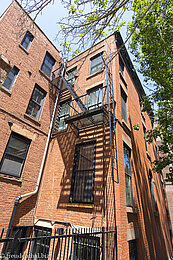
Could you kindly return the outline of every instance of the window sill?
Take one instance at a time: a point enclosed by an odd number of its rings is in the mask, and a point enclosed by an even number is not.
[[[34,118],[26,113],[25,112],[24,116],[27,120],[28,119],[33,122],[39,126],[41,126],[41,125],[40,121]]]
[[[19,46],[28,56],[29,54],[29,53],[20,43]]]
[[[131,130],[127,123],[126,123],[124,119],[122,119],[122,123],[123,127],[125,130],[125,131],[129,131],[127,132],[131,133]]]
[[[123,74],[119,71],[120,77],[124,84],[127,89],[127,84]]]
[[[50,83],[51,80],[49,76],[48,76],[40,69],[39,71],[41,75],[45,77]]]
[[[4,172],[0,172],[0,178],[7,180],[16,181],[14,182],[22,183],[22,179],[19,177],[13,175],[2,173]]]
[[[82,208],[93,209],[94,208],[94,204],[89,204],[75,203],[67,203],[67,208]]]
[[[126,206],[126,212],[129,213],[133,213],[137,214],[137,208],[135,208],[132,206]]]
[[[87,80],[103,72],[105,70],[103,69],[100,70],[94,73],[89,75],[90,76],[87,76],[86,80],[87,78]]]
[[[10,96],[11,96],[11,90],[9,90],[2,85],[0,83],[0,90],[4,92]]]

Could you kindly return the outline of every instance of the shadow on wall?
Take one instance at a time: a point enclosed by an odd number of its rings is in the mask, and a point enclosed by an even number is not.
[[[154,212],[151,194],[148,177],[149,169],[146,162],[143,158],[147,158],[145,154],[142,159],[142,154],[139,150],[138,142],[135,139],[135,134],[133,129],[131,135],[133,155],[134,160],[132,164],[132,170],[134,177],[134,184],[136,192],[136,198],[134,198],[134,205],[138,210],[137,219],[137,223],[139,231],[139,237],[137,240],[138,251],[138,255],[139,259],[151,259],[156,260],[154,259],[161,260],[168,259],[166,245],[168,238],[164,236],[166,235],[165,227],[161,224],[159,215],[154,214]],[[130,119],[130,126],[132,130],[133,128],[132,123]]]
[[[37,193],[36,195],[34,195],[25,199],[22,199],[18,205],[16,212],[13,226],[15,226],[19,224],[19,222],[21,226],[24,222],[24,225],[33,225],[33,215],[36,201],[37,197]],[[27,215],[27,218],[26,218],[23,216]],[[22,219],[23,218],[23,221]]]

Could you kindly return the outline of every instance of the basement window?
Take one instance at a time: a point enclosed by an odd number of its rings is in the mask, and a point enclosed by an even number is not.
[[[9,90],[11,90],[12,87],[14,83],[19,72],[19,70],[15,65],[13,68],[9,73],[6,79],[3,84],[3,86]]]
[[[74,245],[73,259],[89,259],[100,260],[100,238],[95,236],[83,235],[82,237],[76,236],[74,236],[73,246]]]
[[[32,41],[33,41],[34,37],[29,31],[27,31],[21,43],[22,46],[27,50],[28,50],[30,46]]]
[[[93,140],[93,142],[90,142],[78,144],[76,146],[74,158],[73,170],[72,177],[71,185],[70,202],[85,203],[93,203],[94,197],[94,186],[95,168],[96,148],[96,144]]]
[[[90,75],[94,73],[95,73],[103,68],[103,52],[100,53],[90,59]]]
[[[36,84],[35,86],[30,100],[29,103],[26,113],[36,119],[39,120],[43,106],[44,101],[46,94],[47,93]]]
[[[12,175],[18,177],[20,177],[24,166],[25,161],[28,151],[30,143],[30,140],[19,135],[15,133],[12,133],[9,140],[2,159],[0,166],[0,172],[6,174]]]
[[[43,72],[49,77],[51,76],[52,70],[55,63],[55,60],[47,51],[41,67],[41,71]]]
[[[31,252],[33,258],[31,259],[48,259],[50,246],[50,238],[41,238],[43,239],[38,239],[33,241]],[[34,228],[34,237],[36,237],[51,236],[52,232],[52,229],[44,227],[36,226]]]

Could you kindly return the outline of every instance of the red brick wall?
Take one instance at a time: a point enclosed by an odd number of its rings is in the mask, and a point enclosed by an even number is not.
[[[125,126],[122,121],[121,110],[121,103],[120,84],[125,85],[120,78],[118,56],[112,61],[114,92],[115,90],[116,108],[116,115],[117,121],[116,126],[118,155],[119,183],[112,183],[110,164],[109,133],[109,126],[105,127],[97,127],[90,129],[81,131],[78,138],[75,136],[70,127],[58,133],[51,142],[42,183],[39,195],[36,217],[53,221],[69,222],[73,224],[88,227],[115,226],[115,217],[118,233],[118,255],[119,259],[129,259],[128,245],[127,241],[130,230],[135,230],[136,234],[138,254],[138,259],[167,259],[170,254],[171,249],[168,225],[160,183],[160,176],[153,172],[154,186],[154,190],[158,211],[157,215],[154,214],[148,177],[151,161],[154,160],[153,146],[148,144],[148,155],[146,152],[142,122],[145,124],[147,130],[151,129],[151,122],[147,114],[141,115],[138,92],[126,67],[124,76],[127,86],[126,91],[128,95],[127,99],[128,113],[128,126]],[[88,139],[96,139],[96,164],[95,177],[94,200],[93,208],[82,205],[73,205],[69,206],[69,200],[74,154],[75,142]],[[83,53],[69,62],[68,67],[70,69],[77,65],[79,67],[84,62],[77,75],[77,83],[85,94],[86,89],[103,81],[103,85],[105,85],[105,71],[104,71],[89,77],[89,68],[90,58],[101,51],[104,51],[104,41],[97,45],[89,52]],[[134,209],[126,207],[125,175],[124,168],[123,139],[132,146],[131,159],[132,181],[133,191]],[[108,54],[111,47],[113,53],[116,49],[114,35],[107,39],[107,46]],[[139,131],[135,131],[132,126],[139,122]],[[114,169],[114,177],[116,181],[116,172]],[[103,133],[105,128],[105,136]]]
[[[48,79],[39,72],[46,52],[47,51],[53,56],[56,61],[55,68],[57,68],[59,59],[59,52],[36,25],[32,23],[31,19],[26,15],[27,23],[22,36],[19,35],[18,19],[20,19],[24,13],[18,4],[14,1],[4,14],[0,19],[0,33],[1,37],[0,42],[0,54],[4,55],[9,62],[19,68],[20,70],[16,80],[10,92],[4,90],[0,85],[0,123],[1,127],[0,136],[0,161],[2,157],[14,125],[20,129],[20,132],[28,130],[28,132],[33,138],[31,142],[23,170],[20,178],[14,177],[0,173],[0,205],[1,209],[0,216],[0,226],[7,228],[9,223],[15,200],[18,196],[35,190],[37,180],[48,132],[55,97]],[[36,83],[47,92],[40,118],[40,120],[35,120],[25,115],[26,111],[35,83]],[[33,216],[36,196],[32,196],[21,200],[18,206],[14,222],[14,225],[33,225]],[[28,28],[34,37],[27,54],[22,48],[19,47],[19,46]],[[8,123],[10,121],[13,122],[12,130]]]

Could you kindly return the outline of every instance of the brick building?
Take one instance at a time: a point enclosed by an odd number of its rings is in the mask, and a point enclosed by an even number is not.
[[[152,172],[151,163],[155,157],[155,144],[148,145],[144,139],[145,131],[152,128],[152,121],[147,112],[141,113],[140,104],[144,91],[127,52],[124,46],[118,54],[117,51],[123,44],[120,33],[113,34],[73,59],[59,66],[59,53],[36,24],[31,23],[31,19],[27,16],[26,32],[16,38],[16,26],[18,19],[24,11],[15,0],[2,16],[0,22],[1,39],[2,43],[0,47],[1,81],[1,122],[2,127],[0,143],[1,151],[0,178],[1,184],[1,225],[7,229],[11,217],[12,225],[8,235],[14,236],[13,231],[18,230],[21,237],[32,234],[33,230],[37,234],[51,234],[57,227],[62,234],[66,228],[99,230],[103,227],[116,232],[106,238],[107,245],[105,258],[95,252],[92,258],[92,249],[99,243],[100,237],[96,235],[88,240],[90,259],[125,259],[169,259],[171,252],[171,245],[170,226],[162,186],[161,177],[156,173]],[[84,250],[85,246],[84,239],[73,244],[73,259],[87,259]],[[62,253],[61,247],[57,242],[56,249],[56,259],[69,259]],[[40,244],[34,244],[30,249],[41,252],[42,248]],[[17,249],[17,253],[22,253],[27,247],[26,243]],[[55,244],[46,241],[47,253]],[[36,187],[36,192],[25,197],[18,197],[23,194],[33,192]],[[139,129],[134,131],[133,126],[139,122]],[[53,69],[55,76],[53,80],[51,74]],[[17,207],[12,206],[17,199]],[[49,125],[53,125],[52,131]],[[6,33],[7,24],[9,29]]]
[[[0,123],[1,127],[0,136],[0,156],[1,160],[0,169],[0,205],[1,209],[0,216],[1,221],[0,225],[6,230],[8,226],[13,209],[14,203],[17,197],[35,190],[45,146],[53,108],[54,102],[54,94],[50,85],[51,65],[55,70],[58,65],[59,59],[59,52],[46,36],[32,20],[27,16],[18,3],[14,1],[0,18],[0,33],[1,37],[0,52]],[[36,197],[37,196],[28,196],[25,200],[21,200],[17,208],[16,216],[14,225],[32,225],[33,221],[33,215]],[[21,36],[21,30],[18,26],[21,17],[27,18]]]

